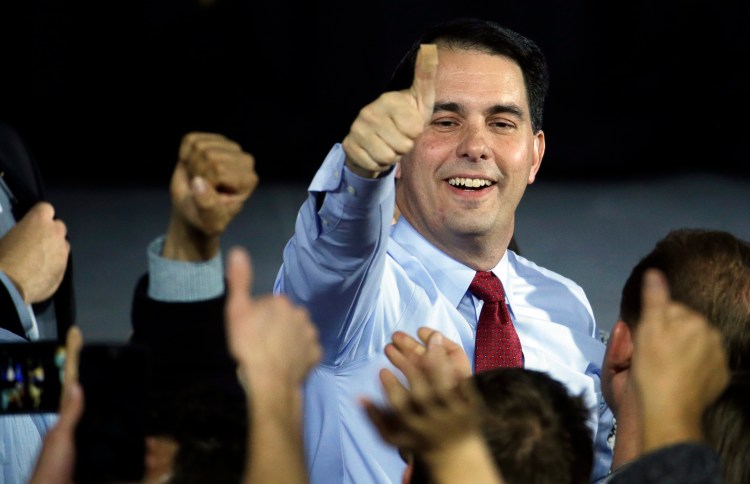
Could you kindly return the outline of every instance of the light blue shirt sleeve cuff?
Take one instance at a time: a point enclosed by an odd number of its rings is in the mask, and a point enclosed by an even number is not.
[[[22,325],[28,336],[30,331],[35,327],[34,322],[31,315],[29,306],[27,306],[15,285],[11,280],[4,272],[0,271],[0,282],[7,288],[15,307]]]
[[[331,150],[310,184],[309,192],[336,192],[340,194],[343,204],[349,207],[369,208],[380,205],[387,197],[392,196],[395,177],[395,170],[392,166],[387,173],[376,179],[363,178],[355,174],[344,165],[346,155],[339,142]]]
[[[149,282],[148,293],[149,297],[155,300],[165,302],[194,302],[218,297],[224,293],[224,277],[222,257],[221,251],[213,258],[204,262],[190,262],[168,259],[161,256],[165,236],[160,236],[150,243],[147,250],[148,258]]]

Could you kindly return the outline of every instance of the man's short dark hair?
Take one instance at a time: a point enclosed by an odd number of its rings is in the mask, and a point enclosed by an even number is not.
[[[646,268],[656,268],[663,272],[669,284],[671,298],[701,313],[721,332],[728,353],[730,370],[750,369],[750,244],[725,231],[683,228],[670,231],[633,269],[622,290],[620,313],[620,319],[630,327],[635,328],[641,316],[641,284]]]
[[[588,484],[593,467],[594,453],[592,432],[587,424],[590,414],[585,405],[582,397],[571,395],[562,383],[543,372],[519,368],[499,368],[472,375],[484,405],[481,431],[506,484]],[[431,482],[427,469],[419,459],[415,457],[411,484],[422,484]]]
[[[388,87],[390,91],[406,89],[412,84],[416,58],[420,45],[433,43],[443,46],[478,51],[506,57],[518,64],[522,72],[526,88],[533,132],[539,131],[542,127],[544,102],[549,88],[549,74],[545,57],[536,43],[514,31],[495,22],[474,18],[458,18],[437,24],[427,29],[414,43],[396,67]]]

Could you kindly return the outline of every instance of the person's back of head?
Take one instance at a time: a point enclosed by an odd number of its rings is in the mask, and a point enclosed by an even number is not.
[[[750,466],[747,461],[750,456],[750,371],[738,371],[733,375],[728,386],[718,400],[707,409],[703,416],[703,430],[707,441],[718,453],[720,458],[724,484],[742,484],[750,482]]]
[[[435,44],[439,46],[469,50],[508,57],[520,66],[522,71],[526,88],[531,115],[532,126],[534,133],[542,128],[543,108],[549,85],[549,74],[545,57],[536,43],[514,31],[495,22],[476,18],[465,17],[449,20],[430,27],[417,39],[399,63],[393,73],[387,90],[391,91],[407,89],[412,84],[416,57],[421,44]]]
[[[563,384],[545,373],[521,368],[499,368],[474,374],[473,378],[483,401],[482,433],[506,484],[584,484],[589,482],[593,466],[594,453],[592,433],[587,424],[589,413],[581,397],[571,395]],[[431,482],[428,471],[422,462],[415,458],[410,483],[415,484],[425,484]]]
[[[171,430],[169,434],[179,444],[173,460],[173,472],[169,484],[195,484],[208,482],[241,483],[245,465],[248,427],[246,396],[239,386],[229,386],[224,382],[198,382],[192,386],[186,388],[177,395],[172,410],[173,414],[169,416]]]
[[[682,303],[701,313],[721,331],[728,354],[730,369],[750,369],[750,244],[724,231],[697,229],[678,229],[670,232],[656,244],[655,248],[634,267],[622,290],[620,319],[633,329],[637,325],[641,311],[641,283],[645,269],[656,268],[663,272],[668,282],[672,299]]]
[[[581,397],[571,395],[563,384],[542,372],[518,368],[502,368],[478,373],[473,377],[485,404],[486,410],[482,426],[485,437],[507,483],[588,483],[593,466],[593,443],[591,431],[587,424],[589,413]]]

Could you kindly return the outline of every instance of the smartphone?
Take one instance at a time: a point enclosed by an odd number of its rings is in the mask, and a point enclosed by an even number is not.
[[[0,414],[55,413],[59,410],[65,354],[65,346],[55,341],[38,341],[34,342],[0,343]]]
[[[144,349],[128,343],[90,343],[84,345],[80,353],[79,370],[79,379],[84,395],[84,411],[75,433],[76,461],[74,482],[78,484],[124,482],[139,482],[143,477],[145,469],[144,464],[146,424],[146,393],[150,372],[150,361],[148,352]]]

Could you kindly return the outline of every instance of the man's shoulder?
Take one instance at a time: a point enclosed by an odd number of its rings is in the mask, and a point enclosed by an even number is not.
[[[583,293],[583,288],[576,282],[570,278],[540,265],[535,262],[515,253],[508,249],[508,258],[511,275],[522,279],[531,283],[535,282],[541,284],[546,282],[553,286],[560,285],[579,291]]]
[[[510,283],[517,315],[542,320],[548,319],[566,326],[581,328],[587,333],[594,333],[595,327],[593,311],[583,288],[572,279],[556,272],[541,266],[534,262],[508,250],[508,262]]]

